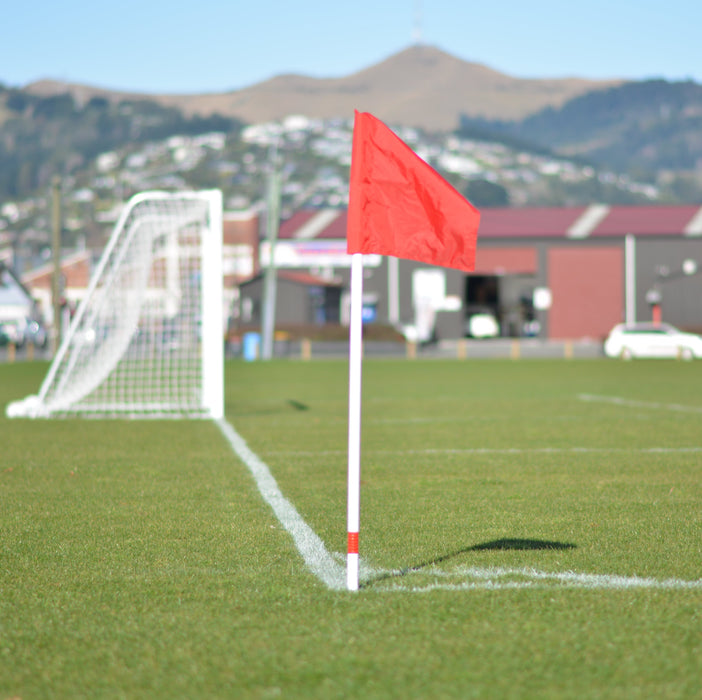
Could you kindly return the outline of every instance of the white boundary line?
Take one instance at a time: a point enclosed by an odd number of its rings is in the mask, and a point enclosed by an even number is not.
[[[244,440],[232,426],[225,419],[218,419],[216,423],[236,454],[249,469],[264,500],[270,505],[279,521],[290,534],[307,567],[318,578],[331,590],[345,590],[345,571],[328,552],[322,541],[302,518],[294,506],[284,497],[268,467],[248,446]]]
[[[638,408],[659,409],[690,413],[702,413],[702,407],[677,404],[670,404],[655,402],[632,400],[621,397],[586,394],[578,394],[577,398],[582,401],[591,402],[609,403],[624,406]]]
[[[545,587],[543,583],[553,581],[566,588],[597,589],[651,589],[702,590],[702,580],[667,579],[663,580],[635,576],[627,577],[615,575],[604,575],[569,572],[544,572],[528,568],[487,568],[463,567],[451,572],[442,571],[432,567],[421,572],[437,578],[458,577],[462,576],[467,580],[456,583],[447,583],[438,581],[422,586],[415,586],[400,584],[393,585],[384,590],[422,592],[437,590],[508,589]],[[516,577],[528,580],[499,580]]]
[[[653,447],[631,448],[603,447],[581,447],[559,448],[546,447],[536,448],[432,448],[409,450],[365,450],[366,454],[420,455],[449,454],[484,455],[497,454],[512,454],[516,455],[531,454],[581,454],[604,453],[649,454],[677,454],[698,453],[702,452],[702,446],[676,447]],[[265,454],[273,456],[334,456],[346,454],[340,450],[312,451],[265,451]]]
[[[511,589],[545,587],[549,581],[562,587],[577,588],[626,589],[637,588],[660,589],[702,589],[702,580],[688,581],[678,579],[656,580],[658,579],[609,575],[581,574],[573,572],[551,573],[525,568],[519,569],[462,567],[450,572],[433,567],[404,571],[374,569],[361,562],[361,580],[372,583],[373,579],[406,578],[414,574],[444,578],[465,578],[456,584],[438,581],[422,586],[413,586],[408,583],[397,583],[387,586],[378,586],[375,590],[405,592],[426,592],[437,590]],[[323,542],[302,518],[294,506],[283,495],[268,466],[250,449],[245,441],[225,418],[214,421],[234,452],[250,471],[263,498],[270,506],[279,521],[290,534],[308,569],[330,590],[346,590],[345,568],[327,550]],[[482,450],[459,450],[454,452],[482,452]],[[527,580],[499,580],[506,578],[519,578]],[[440,452],[434,449],[415,452]],[[566,451],[546,449],[530,451]],[[499,450],[499,452],[511,453],[515,450]],[[702,452],[702,447],[689,449]],[[336,558],[344,558],[339,553]]]

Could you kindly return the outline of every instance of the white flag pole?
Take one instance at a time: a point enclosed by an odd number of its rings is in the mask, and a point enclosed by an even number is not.
[[[347,554],[347,589],[352,592],[359,589],[359,551],[358,547],[360,523],[360,450],[361,428],[361,384],[362,362],[362,313],[363,291],[363,266],[362,253],[353,253],[351,263],[351,294],[349,344],[349,407],[348,430],[348,483],[347,516],[348,547]]]

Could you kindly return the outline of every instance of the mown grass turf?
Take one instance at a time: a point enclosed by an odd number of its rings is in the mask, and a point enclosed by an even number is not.
[[[515,697],[696,698],[702,694],[702,589],[570,589],[552,581],[531,588],[414,592],[407,589],[446,580],[459,583],[469,566],[689,580],[702,579],[702,451],[702,364],[677,362],[539,361],[365,361],[364,365],[361,554],[380,574],[356,594],[330,592],[306,570],[296,548],[215,426],[206,422],[32,421],[0,419],[0,697],[254,697]],[[345,551],[347,365],[334,361],[227,364],[227,417],[271,469],[282,490],[333,552]],[[0,405],[38,389],[46,365],[0,365]],[[639,401],[638,406],[582,400],[583,393]]]

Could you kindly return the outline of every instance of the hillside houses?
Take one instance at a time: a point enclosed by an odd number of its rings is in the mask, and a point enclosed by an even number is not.
[[[265,205],[267,181],[275,161],[282,174],[282,211],[286,217],[304,207],[344,207],[347,203],[352,127],[351,120],[321,120],[292,115],[282,121],[250,125],[237,135],[214,132],[193,136],[178,136],[98,154],[85,171],[63,179],[64,247],[75,249],[83,238],[92,250],[100,249],[117,217],[122,203],[135,192],[153,189],[222,188],[227,210],[261,210]],[[590,203],[578,200],[578,190],[617,193],[640,203],[655,202],[660,192],[652,185],[633,182],[629,176],[603,171],[565,159],[516,150],[499,143],[461,138],[454,134],[433,134],[395,125],[395,130],[418,154],[447,177],[461,191],[473,180],[483,180],[505,189],[512,206]],[[39,263],[50,241],[49,192],[39,193],[26,200],[0,202],[0,254],[7,258],[10,249],[13,263],[19,274]]]
[[[99,154],[84,175],[63,180],[63,207],[64,287],[69,304],[79,303],[88,270],[92,269],[128,196],[133,192],[154,189],[174,190],[216,186],[224,190],[226,214],[224,220],[226,304],[233,314],[239,313],[239,285],[255,277],[270,258],[270,250],[262,236],[268,180],[274,166],[282,175],[282,233],[275,253],[288,267],[341,288],[339,317],[344,319],[344,267],[344,210],[347,204],[352,128],[351,120],[315,120],[292,115],[282,121],[250,125],[237,136],[216,132],[194,136],[173,136],[160,141]],[[615,303],[602,326],[571,327],[553,322],[553,312],[539,315],[521,300],[539,289],[551,287],[551,264],[560,254],[550,252],[552,242],[571,249],[593,247],[610,248],[613,275],[612,299],[621,298],[622,269],[624,233],[636,235],[636,227],[618,230],[608,238],[569,235],[579,216],[605,206],[608,222],[629,206],[610,206],[577,201],[552,207],[556,187],[598,186],[611,188],[650,206],[629,207],[640,224],[648,211],[661,211],[661,231],[647,234],[639,250],[642,286],[636,291],[639,317],[647,313],[644,297],[656,264],[679,265],[682,259],[702,257],[689,249],[697,234],[685,234],[683,225],[664,223],[667,215],[677,222],[683,209],[691,220],[696,207],[657,205],[657,188],[565,159],[511,149],[503,144],[397,127],[398,134],[423,158],[446,176],[459,190],[475,179],[508,189],[512,207],[486,208],[479,245],[494,263],[490,269],[477,272],[501,290],[492,312],[500,318],[500,334],[521,334],[526,326],[543,337],[578,334],[599,336],[607,324],[623,315],[620,301]],[[52,316],[46,262],[50,257],[50,204],[48,193],[25,200],[0,203],[0,257],[30,286],[47,322]],[[387,280],[369,294],[378,321],[410,327],[415,321],[412,305],[412,269],[401,263],[399,274],[408,276],[399,297],[402,314],[390,313]],[[478,282],[452,281],[447,275],[444,295],[460,302],[451,322],[447,310],[437,309],[437,332],[456,338],[466,334],[466,307],[475,304],[470,295]],[[311,236],[305,223],[305,245],[315,247],[318,258],[308,256],[301,262],[299,232],[293,229],[300,219],[336,221],[332,236],[327,225]],[[686,301],[680,323],[702,327],[694,302]],[[506,228],[498,235],[490,234],[490,222],[502,221]],[[521,256],[520,270],[499,261],[502,254],[509,260]],[[383,260],[371,274],[388,275],[388,264]],[[675,245],[661,253],[661,247],[648,244],[659,239]],[[543,232],[563,216],[557,235]],[[318,293],[311,284],[309,294]]]

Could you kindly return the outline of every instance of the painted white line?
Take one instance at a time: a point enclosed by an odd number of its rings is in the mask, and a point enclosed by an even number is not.
[[[444,449],[406,450],[404,454],[473,454],[477,455],[486,454],[580,454],[603,453],[633,453],[640,454],[663,453],[693,453],[702,452],[702,447],[694,446],[690,447],[659,447],[637,448],[583,447],[557,448],[550,447],[534,448],[488,448]]]
[[[461,567],[449,572],[432,567],[402,572],[390,570],[374,569],[361,560],[361,577],[362,582],[370,582],[373,589],[384,591],[428,592],[434,590],[510,589],[552,586],[575,588],[625,589],[634,588],[679,589],[702,589],[702,580],[690,581],[675,579],[657,580],[657,579],[611,575],[581,574],[570,572],[542,572],[525,568],[521,569]],[[344,567],[337,560],[344,558],[338,553],[330,554],[321,539],[307,524],[293,505],[283,495],[267,465],[249,448],[245,441],[225,419],[215,421],[234,452],[249,469],[261,494],[285,529],[289,532],[308,569],[331,590],[346,590],[346,576]],[[413,575],[428,575],[437,578],[462,578],[457,583],[437,581],[423,586],[413,586],[408,583],[373,586],[373,579],[407,578]],[[699,452],[702,448],[689,448]],[[499,450],[510,453],[514,450]]]
[[[437,454],[482,455],[500,454],[511,455],[538,454],[595,454],[599,453],[648,454],[693,454],[702,452],[702,446],[675,447],[659,446],[626,448],[610,447],[578,447],[556,448],[552,447],[532,448],[431,448],[412,450],[379,450],[365,449],[363,454],[400,455],[433,455]],[[326,450],[324,451],[267,451],[263,454],[270,456],[290,456],[313,457],[339,456],[347,454],[341,450]]]
[[[504,415],[500,415],[485,413],[481,413],[481,415],[472,417],[469,420],[465,415],[459,416],[410,417],[398,418],[375,418],[369,419],[373,425],[382,424],[404,424],[461,423],[466,424],[470,421],[474,425],[476,422],[487,423],[504,420]],[[544,420],[550,423],[557,422],[580,421],[583,417],[572,415],[561,415],[548,417],[536,416],[531,416],[535,420]]]
[[[576,396],[580,401],[607,403],[636,408],[643,408],[692,413],[702,413],[702,407],[677,404],[632,400],[621,397],[585,394],[580,394]]]
[[[331,590],[345,590],[345,570],[334,559],[325,547],[323,542],[302,518],[294,506],[283,495],[268,467],[248,446],[244,440],[226,420],[220,419],[216,423],[236,454],[249,469],[264,500],[270,505],[279,521],[290,534],[307,567]]]
[[[386,424],[390,425],[401,424],[416,424],[451,423],[465,423],[466,421],[465,417],[415,417],[407,418],[373,419],[373,424]]]
[[[453,571],[445,571],[432,567],[425,569],[412,571],[408,574],[423,574],[437,578],[463,578],[464,580],[453,583],[437,581],[421,586],[399,583],[389,586],[387,590],[398,591],[427,592],[433,590],[457,590],[544,587],[548,584],[555,584],[559,587],[595,589],[651,589],[702,590],[702,580],[664,579],[656,579],[647,577],[592,574],[569,572],[544,572],[528,568],[492,568],[460,567]],[[399,576],[399,572],[384,572],[389,578],[394,574]]]

